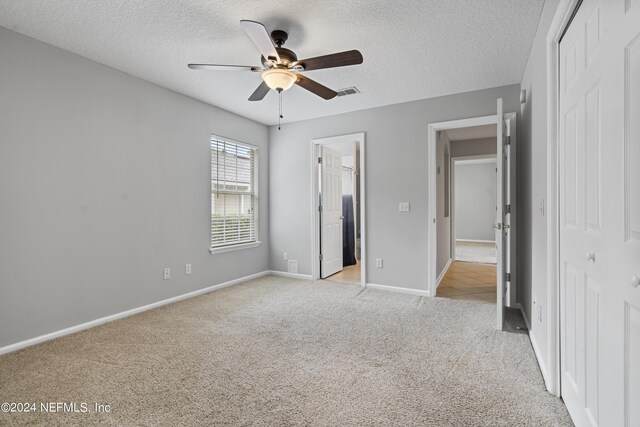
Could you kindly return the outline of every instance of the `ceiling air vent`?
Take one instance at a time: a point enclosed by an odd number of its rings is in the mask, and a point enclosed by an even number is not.
[[[354,85],[353,87],[349,87],[337,90],[337,96],[341,97],[343,96],[352,95],[360,93],[360,92]]]

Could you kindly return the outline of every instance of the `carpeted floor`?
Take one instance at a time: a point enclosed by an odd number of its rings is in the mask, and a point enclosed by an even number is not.
[[[0,412],[0,425],[29,424],[89,425],[197,425],[428,426],[557,426],[572,425],[562,402],[546,392],[527,334],[495,331],[495,305],[438,298],[433,299],[373,290],[361,291],[360,286],[326,282],[312,282],[269,276],[168,306],[0,357],[0,402],[87,402],[90,413],[10,414]],[[93,413],[94,402],[110,405],[110,413]]]

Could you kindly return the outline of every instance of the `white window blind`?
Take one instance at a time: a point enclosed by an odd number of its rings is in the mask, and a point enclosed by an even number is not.
[[[211,142],[211,249],[256,242],[257,240],[257,175],[257,147],[241,143],[212,135]]]

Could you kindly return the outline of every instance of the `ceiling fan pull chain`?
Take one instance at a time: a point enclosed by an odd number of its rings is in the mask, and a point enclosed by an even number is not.
[[[282,103],[282,89],[278,90],[279,96],[279,113],[278,130],[282,129],[281,128],[281,119],[283,118]]]

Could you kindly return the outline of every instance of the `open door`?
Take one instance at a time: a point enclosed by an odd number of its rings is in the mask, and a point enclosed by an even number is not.
[[[321,227],[320,262],[321,268],[320,277],[325,278],[343,270],[343,245],[342,241],[343,235],[342,190],[342,154],[338,151],[322,146],[320,167],[321,171],[321,192],[320,221]]]
[[[497,168],[496,172],[497,198],[495,231],[497,266],[497,329],[503,330],[506,307],[516,307],[516,296],[514,283],[515,275],[515,246],[513,235],[515,222],[513,214],[515,207],[515,176],[515,170],[512,166],[514,161],[515,133],[516,118],[514,113],[504,114],[502,99],[497,99],[497,147],[496,156]]]

